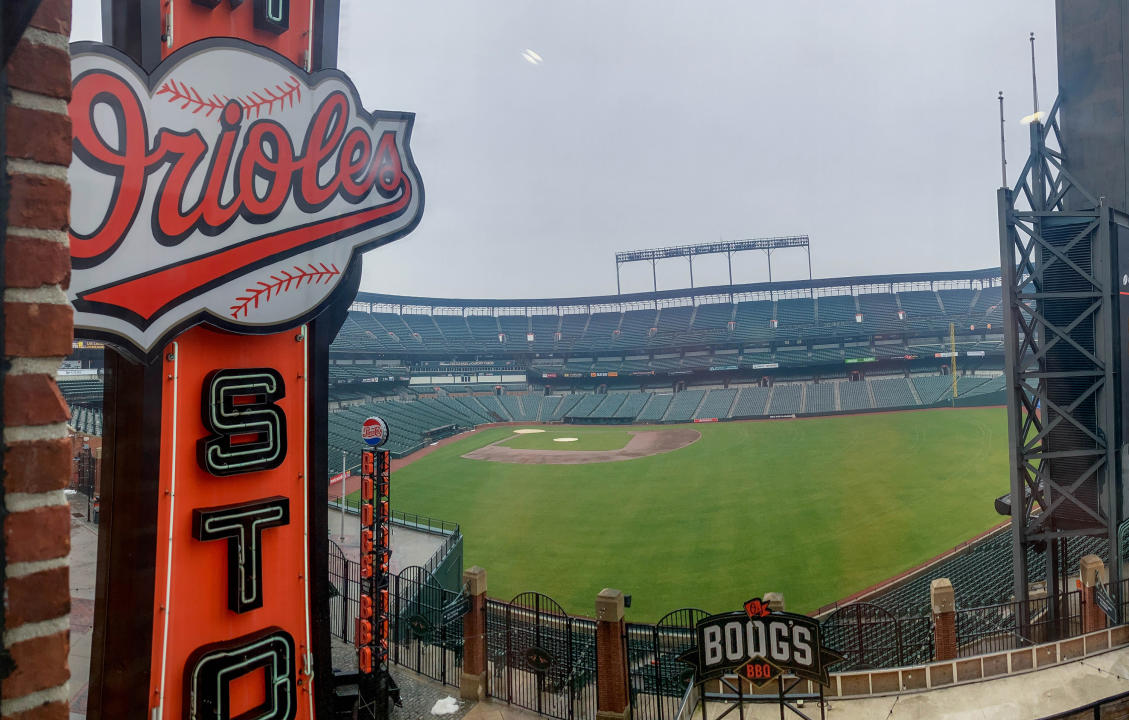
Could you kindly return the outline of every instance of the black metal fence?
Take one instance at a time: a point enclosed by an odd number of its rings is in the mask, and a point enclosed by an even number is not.
[[[1053,612],[1049,598],[1037,598],[1022,602],[1009,602],[986,606],[957,610],[955,614],[958,656],[963,657],[1007,650],[1074,636],[1082,633],[1081,600],[1080,590],[1062,595],[1057,612]]]
[[[348,643],[354,642],[355,623],[359,613],[360,578],[360,566],[358,562],[348,560],[341,548],[331,539],[329,545],[328,573],[330,588],[329,614],[331,635]]]
[[[691,679],[689,666],[679,660],[679,656],[695,644],[694,627],[697,621],[708,616],[708,612],[693,608],[683,608],[667,614],[656,625],[627,623],[626,630],[630,698],[633,716],[647,720],[674,720]]]
[[[933,626],[931,616],[896,617],[887,609],[868,603],[856,603],[843,606],[831,613],[820,623],[823,642],[843,655],[845,659],[833,667],[835,671],[859,670],[920,664],[931,661],[934,655]]]
[[[389,587],[390,596],[391,638],[389,653],[392,662],[447,685],[459,686],[461,677],[463,650],[463,614],[451,612],[458,607],[461,593],[443,588],[429,571],[419,566],[410,566],[392,578]]]
[[[391,661],[447,685],[459,686],[461,677],[463,650],[463,614],[457,613],[461,592],[444,589],[430,572],[419,566],[410,566],[390,578],[389,587],[390,640],[389,655]],[[355,642],[356,622],[359,613],[360,571],[359,563],[348,560],[337,544],[330,540],[329,574],[330,590],[330,619],[331,635],[349,644]]]
[[[551,597],[528,591],[507,602],[487,598],[484,611],[489,695],[558,720],[595,718],[597,687],[596,622],[568,615]],[[462,592],[448,589],[425,567],[412,566],[390,579],[391,655],[392,662],[449,685],[459,685],[463,659]],[[709,613],[697,608],[684,608],[667,614],[656,624],[626,623],[624,631],[632,715],[639,720],[678,720],[691,678],[689,667],[678,658],[695,643],[694,625]],[[823,641],[846,658],[832,668],[833,673],[925,664],[935,659],[934,626],[932,615],[896,616],[886,609],[866,602],[839,607],[821,621]],[[1079,635],[1082,631],[1082,596],[1079,591],[1064,594],[1055,609],[1045,597],[956,610],[954,614],[958,658],[1004,651]],[[358,609],[359,564],[349,561],[331,540],[329,566],[331,589],[330,613],[333,636],[352,643]],[[1129,578],[1120,587],[1122,619],[1129,614]]]
[[[97,462],[89,445],[83,445],[80,451],[72,460],[74,467],[73,480],[71,487],[84,499],[86,508],[86,521],[91,522],[96,522],[95,503],[95,477]]]
[[[595,620],[570,617],[551,597],[530,592],[518,595],[509,603],[488,599],[486,606],[486,624],[489,689],[491,695],[545,716],[566,720],[595,717],[597,676]]]

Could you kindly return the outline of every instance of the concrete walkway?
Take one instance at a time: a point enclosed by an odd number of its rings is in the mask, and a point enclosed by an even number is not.
[[[534,713],[502,702],[492,702],[488,700],[476,703],[464,716],[464,720],[535,720],[541,717]]]
[[[393,525],[391,543],[393,553],[390,565],[391,572],[395,574],[405,567],[425,564],[443,544],[444,536]],[[354,562],[359,560],[359,516],[344,512],[344,540],[341,535],[342,523],[342,512],[331,507],[328,511],[329,538],[341,547],[347,558]]]
[[[891,720],[1033,720],[1073,709],[1101,699],[1129,691],[1129,647],[1029,673],[947,688],[894,696],[858,699],[830,699],[827,705],[827,720],[871,720],[878,718]],[[745,704],[744,715],[745,720],[775,720],[781,716],[778,706]],[[707,707],[707,718],[716,719],[729,705],[711,702]],[[818,704],[809,702],[803,711],[811,717],[819,718]],[[738,718],[737,709],[726,718]],[[700,708],[693,716],[695,720],[701,718]]]

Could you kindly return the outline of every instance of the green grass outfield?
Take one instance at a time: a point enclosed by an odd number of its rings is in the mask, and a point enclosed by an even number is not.
[[[507,599],[528,589],[547,593],[572,613],[592,616],[595,595],[603,587],[615,587],[634,596],[629,620],[652,621],[681,606],[696,606],[715,613],[739,608],[747,598],[769,591],[783,591],[789,610],[806,612],[895,575],[946,550],[999,522],[991,501],[1008,490],[1006,413],[1001,407],[901,412],[794,420],[693,425],[703,438],[682,450],[635,460],[583,465],[518,465],[462,459],[463,453],[512,435],[512,427],[489,429],[443,447],[393,473],[392,507],[460,523],[465,537],[465,564],[487,568],[490,596]],[[608,429],[568,426],[568,433],[582,438]]]
[[[545,433],[513,434],[512,430],[523,428],[511,428],[512,439],[504,441],[501,445],[517,449],[600,451],[621,449],[631,440],[631,434],[624,429],[598,428],[579,428],[571,426],[564,428],[545,428]],[[557,438],[576,438],[575,442],[556,442]],[[537,428],[532,425],[528,428]]]

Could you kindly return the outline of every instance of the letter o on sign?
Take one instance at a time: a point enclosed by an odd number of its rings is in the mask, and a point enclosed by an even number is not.
[[[280,628],[269,628],[264,631],[229,642],[208,645],[198,649],[190,658],[185,670],[188,691],[185,696],[185,718],[231,718],[233,699],[231,695],[231,681],[261,668],[263,672],[265,701],[259,706],[238,716],[242,720],[292,720],[296,715],[295,648],[292,636]]]

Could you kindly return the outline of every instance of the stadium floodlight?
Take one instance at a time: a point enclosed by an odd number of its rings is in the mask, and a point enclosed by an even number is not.
[[[659,260],[684,257],[688,259],[690,276],[690,287],[694,288],[693,267],[693,258],[698,255],[717,254],[726,254],[728,259],[729,285],[733,286],[732,267],[732,254],[736,252],[755,251],[762,251],[766,253],[768,269],[768,280],[772,282],[771,254],[773,250],[802,248],[807,252],[809,281],[812,277],[810,251],[810,238],[806,235],[793,235],[731,241],[724,241],[639,250],[616,252],[617,294],[621,294],[620,273],[620,266],[625,263],[636,262],[652,262],[653,290],[657,293],[657,274],[654,264]]]

